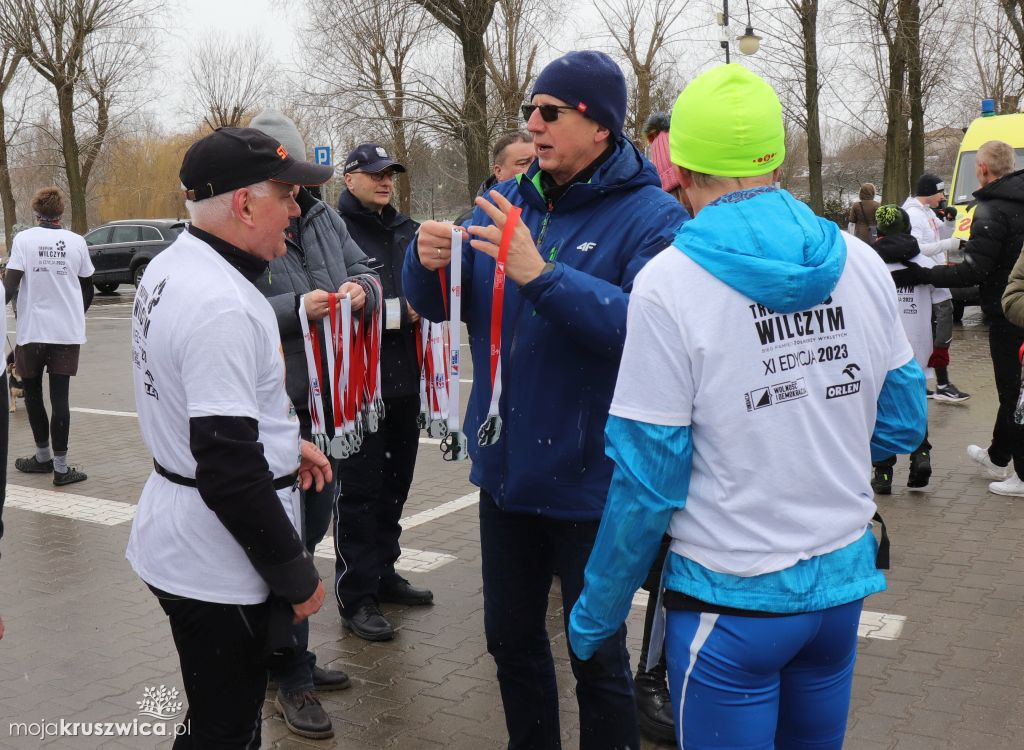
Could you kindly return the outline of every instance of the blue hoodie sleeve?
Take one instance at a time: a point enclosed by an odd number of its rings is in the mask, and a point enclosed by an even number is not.
[[[906,365],[888,372],[878,399],[876,422],[871,441],[871,457],[873,461],[879,461],[896,454],[908,454],[919,447],[927,432],[927,408],[925,375],[916,360],[911,359]]]
[[[683,206],[666,195],[665,200],[651,206],[644,216],[644,226],[657,229],[636,238],[639,245],[635,252],[622,252],[628,257],[618,285],[556,261],[553,270],[520,287],[521,294],[531,302],[538,313],[562,329],[564,334],[597,353],[617,360],[621,357],[625,336],[628,295],[636,275],[649,260],[671,244],[678,228],[688,217]],[[627,234],[620,241],[634,241]]]
[[[584,589],[571,614],[568,635],[573,652],[582,660],[589,659],[605,639],[617,631],[627,616],[633,596],[647,575],[674,512],[684,507],[689,485],[692,461],[691,431],[689,426],[664,426],[610,416],[605,430],[606,452],[615,464],[608,497],[597,537],[586,568]]]
[[[447,319],[446,308],[447,290],[442,290],[438,272],[426,269],[420,262],[417,251],[418,231],[412,238],[407,248],[402,271],[402,278],[404,295],[414,310],[420,315],[430,321],[439,322]],[[467,322],[466,317],[472,309],[471,302],[474,252],[468,242],[464,241],[462,253],[462,308],[463,322]],[[450,270],[450,264],[446,269],[446,275]]]

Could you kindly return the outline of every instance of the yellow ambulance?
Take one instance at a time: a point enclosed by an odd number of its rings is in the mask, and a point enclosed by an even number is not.
[[[975,158],[978,148],[989,140],[1001,140],[1015,147],[1017,168],[1024,168],[1024,113],[996,115],[993,99],[982,100],[982,114],[972,122],[966,131],[958,152],[950,188],[947,192],[947,203],[957,209],[957,218],[953,235],[965,242],[969,238],[974,209],[973,193],[979,188],[975,170]],[[965,305],[978,305],[978,286],[952,289],[954,307],[954,320],[962,320]],[[951,264],[962,262],[964,256],[962,248],[947,255],[947,262]]]
[[[973,194],[979,187],[975,172],[975,158],[978,148],[987,141],[998,140],[1008,143],[1015,148],[1017,156],[1017,168],[1024,168],[1024,113],[996,115],[993,100],[985,99],[982,103],[982,115],[974,120],[967,129],[959,149],[950,189],[947,193],[948,204],[954,206],[958,211],[954,235],[965,241],[969,236],[973,210]]]

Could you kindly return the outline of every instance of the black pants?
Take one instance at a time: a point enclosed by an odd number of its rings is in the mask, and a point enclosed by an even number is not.
[[[1017,356],[1024,339],[1024,329],[1014,326],[1004,319],[996,318],[991,323],[989,333],[990,350],[999,404],[991,445],[988,450],[990,459],[998,466],[1006,466],[1012,458],[1016,475],[1024,480],[1024,427],[1014,422],[1014,414],[1021,387],[1021,366]]]
[[[485,632],[488,651],[495,660],[511,750],[558,750],[562,747],[559,716],[559,695],[547,624],[550,590],[556,571],[560,581],[563,625],[567,629],[571,611],[582,591],[586,566],[601,522],[560,520],[529,513],[508,512],[499,508],[489,493],[480,491],[480,524]],[[581,750],[623,750],[640,747],[624,624],[585,662],[569,654],[576,685]]]
[[[895,466],[897,462],[897,456],[893,455],[878,461],[872,462],[872,466],[883,469],[892,470]],[[926,430],[926,434],[921,444],[911,453],[911,457],[916,454],[926,451],[930,451],[932,447],[928,439],[928,434]]]
[[[52,416],[48,417],[43,396],[42,375],[31,378],[23,378],[24,395],[25,405],[34,440],[37,446],[52,444],[53,451],[57,453],[67,452],[70,423],[69,394],[70,376],[49,373],[48,377]]]
[[[217,604],[179,597],[154,590],[168,618],[179,657],[182,677],[189,707],[182,722],[190,728],[188,734],[179,736],[174,743],[173,750],[204,750],[216,748],[259,749],[261,740],[261,713],[267,682],[267,665],[263,655],[267,634],[267,625],[270,609],[269,604],[243,605]]]
[[[395,575],[394,565],[401,553],[399,542],[401,531],[400,520],[412,481],[419,439],[417,420],[419,412],[419,395],[385,399],[385,417],[378,432],[365,434],[360,452],[340,462],[338,473],[340,490],[335,509],[334,534],[336,554],[335,592],[341,614],[350,617],[360,605],[377,596],[381,580]]]
[[[648,671],[646,666],[654,620],[657,613],[657,607],[663,570],[670,547],[671,538],[668,534],[664,535],[657,554],[648,573],[647,577],[641,587],[648,592],[648,599],[640,654],[638,659],[637,666],[638,671]],[[659,671],[664,673],[666,666],[665,651],[663,647],[659,662],[652,671]]]

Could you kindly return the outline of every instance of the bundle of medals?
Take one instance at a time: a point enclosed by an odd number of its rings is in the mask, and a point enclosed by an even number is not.
[[[360,450],[364,433],[376,433],[384,414],[381,386],[380,356],[383,328],[383,293],[379,280],[371,276],[360,276],[355,280],[365,288],[367,304],[357,311],[352,310],[351,295],[328,294],[328,313],[323,319],[322,333],[315,324],[310,325],[303,298],[299,304],[299,316],[303,337],[309,380],[308,404],[312,422],[312,442],[326,455],[338,459],[347,458]],[[329,436],[324,407],[324,398],[330,399],[333,422],[333,437]],[[327,361],[321,356],[320,339],[322,334]],[[373,307],[368,304],[371,298],[377,302]]]
[[[447,321],[436,323],[421,319],[417,335],[417,347],[421,373],[420,387],[421,409],[419,424],[431,438],[440,438],[442,454],[445,460],[459,461],[468,458],[467,436],[461,431],[459,391],[460,357],[462,232],[453,227],[451,244],[450,285],[446,280],[445,269],[438,270],[442,288],[446,294]],[[499,407],[501,391],[501,334],[505,284],[505,265],[513,233],[519,222],[521,209],[513,207],[507,217],[500,242],[493,283],[490,353],[491,398],[487,418],[477,433],[478,443],[481,447],[496,444],[501,434]]]

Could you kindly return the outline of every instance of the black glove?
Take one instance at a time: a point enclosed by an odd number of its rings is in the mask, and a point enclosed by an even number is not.
[[[949,206],[943,209],[945,221],[954,221],[957,217],[958,212],[955,206]]]
[[[891,274],[894,284],[898,287],[908,287],[930,283],[930,269],[924,268],[912,262],[905,262],[906,268],[892,271]]]

